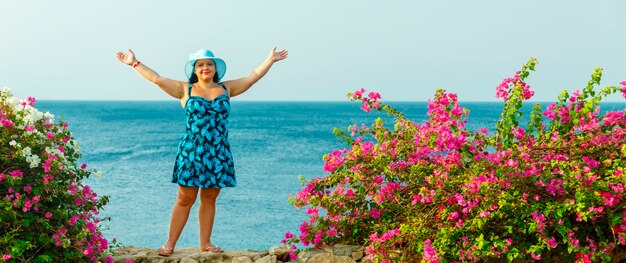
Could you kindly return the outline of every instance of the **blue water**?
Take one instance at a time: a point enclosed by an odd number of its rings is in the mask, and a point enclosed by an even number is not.
[[[238,186],[222,190],[217,202],[217,213],[212,242],[226,249],[265,249],[278,244],[287,230],[295,233],[304,217],[304,212],[292,207],[287,199],[290,194],[294,195],[302,188],[298,176],[309,178],[324,176],[322,155],[338,148],[343,148],[332,133],[334,127],[345,128],[352,124],[371,124],[381,113],[362,113],[359,103],[341,102],[242,102],[234,100],[232,104],[229,126],[231,148],[234,156]],[[85,181],[100,195],[110,195],[110,201],[100,215],[112,218],[103,224],[105,237],[114,238],[126,245],[158,248],[166,241],[171,209],[177,195],[177,185],[170,182],[178,140],[185,128],[185,115],[178,101],[138,102],[103,101],[95,102],[42,101],[35,105],[41,110],[47,110],[69,123],[69,127],[80,144],[84,162],[91,168],[102,172],[102,178],[90,178]],[[486,127],[492,131],[502,109],[502,103],[461,103],[471,111],[467,128],[474,129]],[[199,243],[196,202],[186,226],[176,247],[196,247]],[[423,102],[390,103],[415,121],[423,121],[426,117],[427,104]],[[624,108],[625,104],[611,104],[608,108]]]

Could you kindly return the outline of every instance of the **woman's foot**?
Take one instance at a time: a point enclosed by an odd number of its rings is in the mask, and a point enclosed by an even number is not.
[[[222,253],[225,251],[221,249],[221,248],[214,245],[210,243],[209,244],[203,247],[202,250],[202,251],[207,252],[218,253]]]
[[[157,251],[158,255],[167,257],[171,255],[174,251],[174,245],[172,245],[167,243],[163,246]]]

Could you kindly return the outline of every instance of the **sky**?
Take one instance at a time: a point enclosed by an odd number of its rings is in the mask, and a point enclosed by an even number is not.
[[[226,80],[246,76],[267,57],[272,47],[289,50],[289,58],[275,64],[267,75],[248,91],[232,100],[251,101],[346,101],[345,93],[362,88],[379,92],[386,101],[427,101],[439,87],[458,94],[460,101],[496,101],[495,88],[503,78],[511,76],[532,56],[540,62],[527,81],[536,93],[532,101],[554,101],[561,91],[583,89],[596,67],[604,68],[602,87],[626,80],[626,1],[535,0],[521,1],[483,0],[463,1],[374,1],[370,0],[338,1],[323,0],[309,1],[280,0],[178,1],[139,0],[82,1],[76,0],[52,1],[26,1],[0,0],[0,87],[9,87],[18,98],[32,96],[40,100],[174,100],[155,85],[144,79],[130,67],[117,61],[114,53],[131,48],[141,62],[168,78],[185,80],[184,65],[190,53],[206,47],[227,62]],[[613,95],[608,101],[625,101],[620,95]]]

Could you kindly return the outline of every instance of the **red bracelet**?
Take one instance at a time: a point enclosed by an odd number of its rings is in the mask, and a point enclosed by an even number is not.
[[[138,61],[131,66],[134,68],[136,67],[142,62]]]

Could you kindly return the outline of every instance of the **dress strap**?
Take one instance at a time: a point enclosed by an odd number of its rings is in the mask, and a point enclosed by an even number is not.
[[[192,83],[189,83],[188,90],[188,97],[192,97],[191,96]]]
[[[224,89],[227,96],[230,97],[228,94],[228,90],[223,83],[222,84],[221,82],[217,84],[219,85]]]

